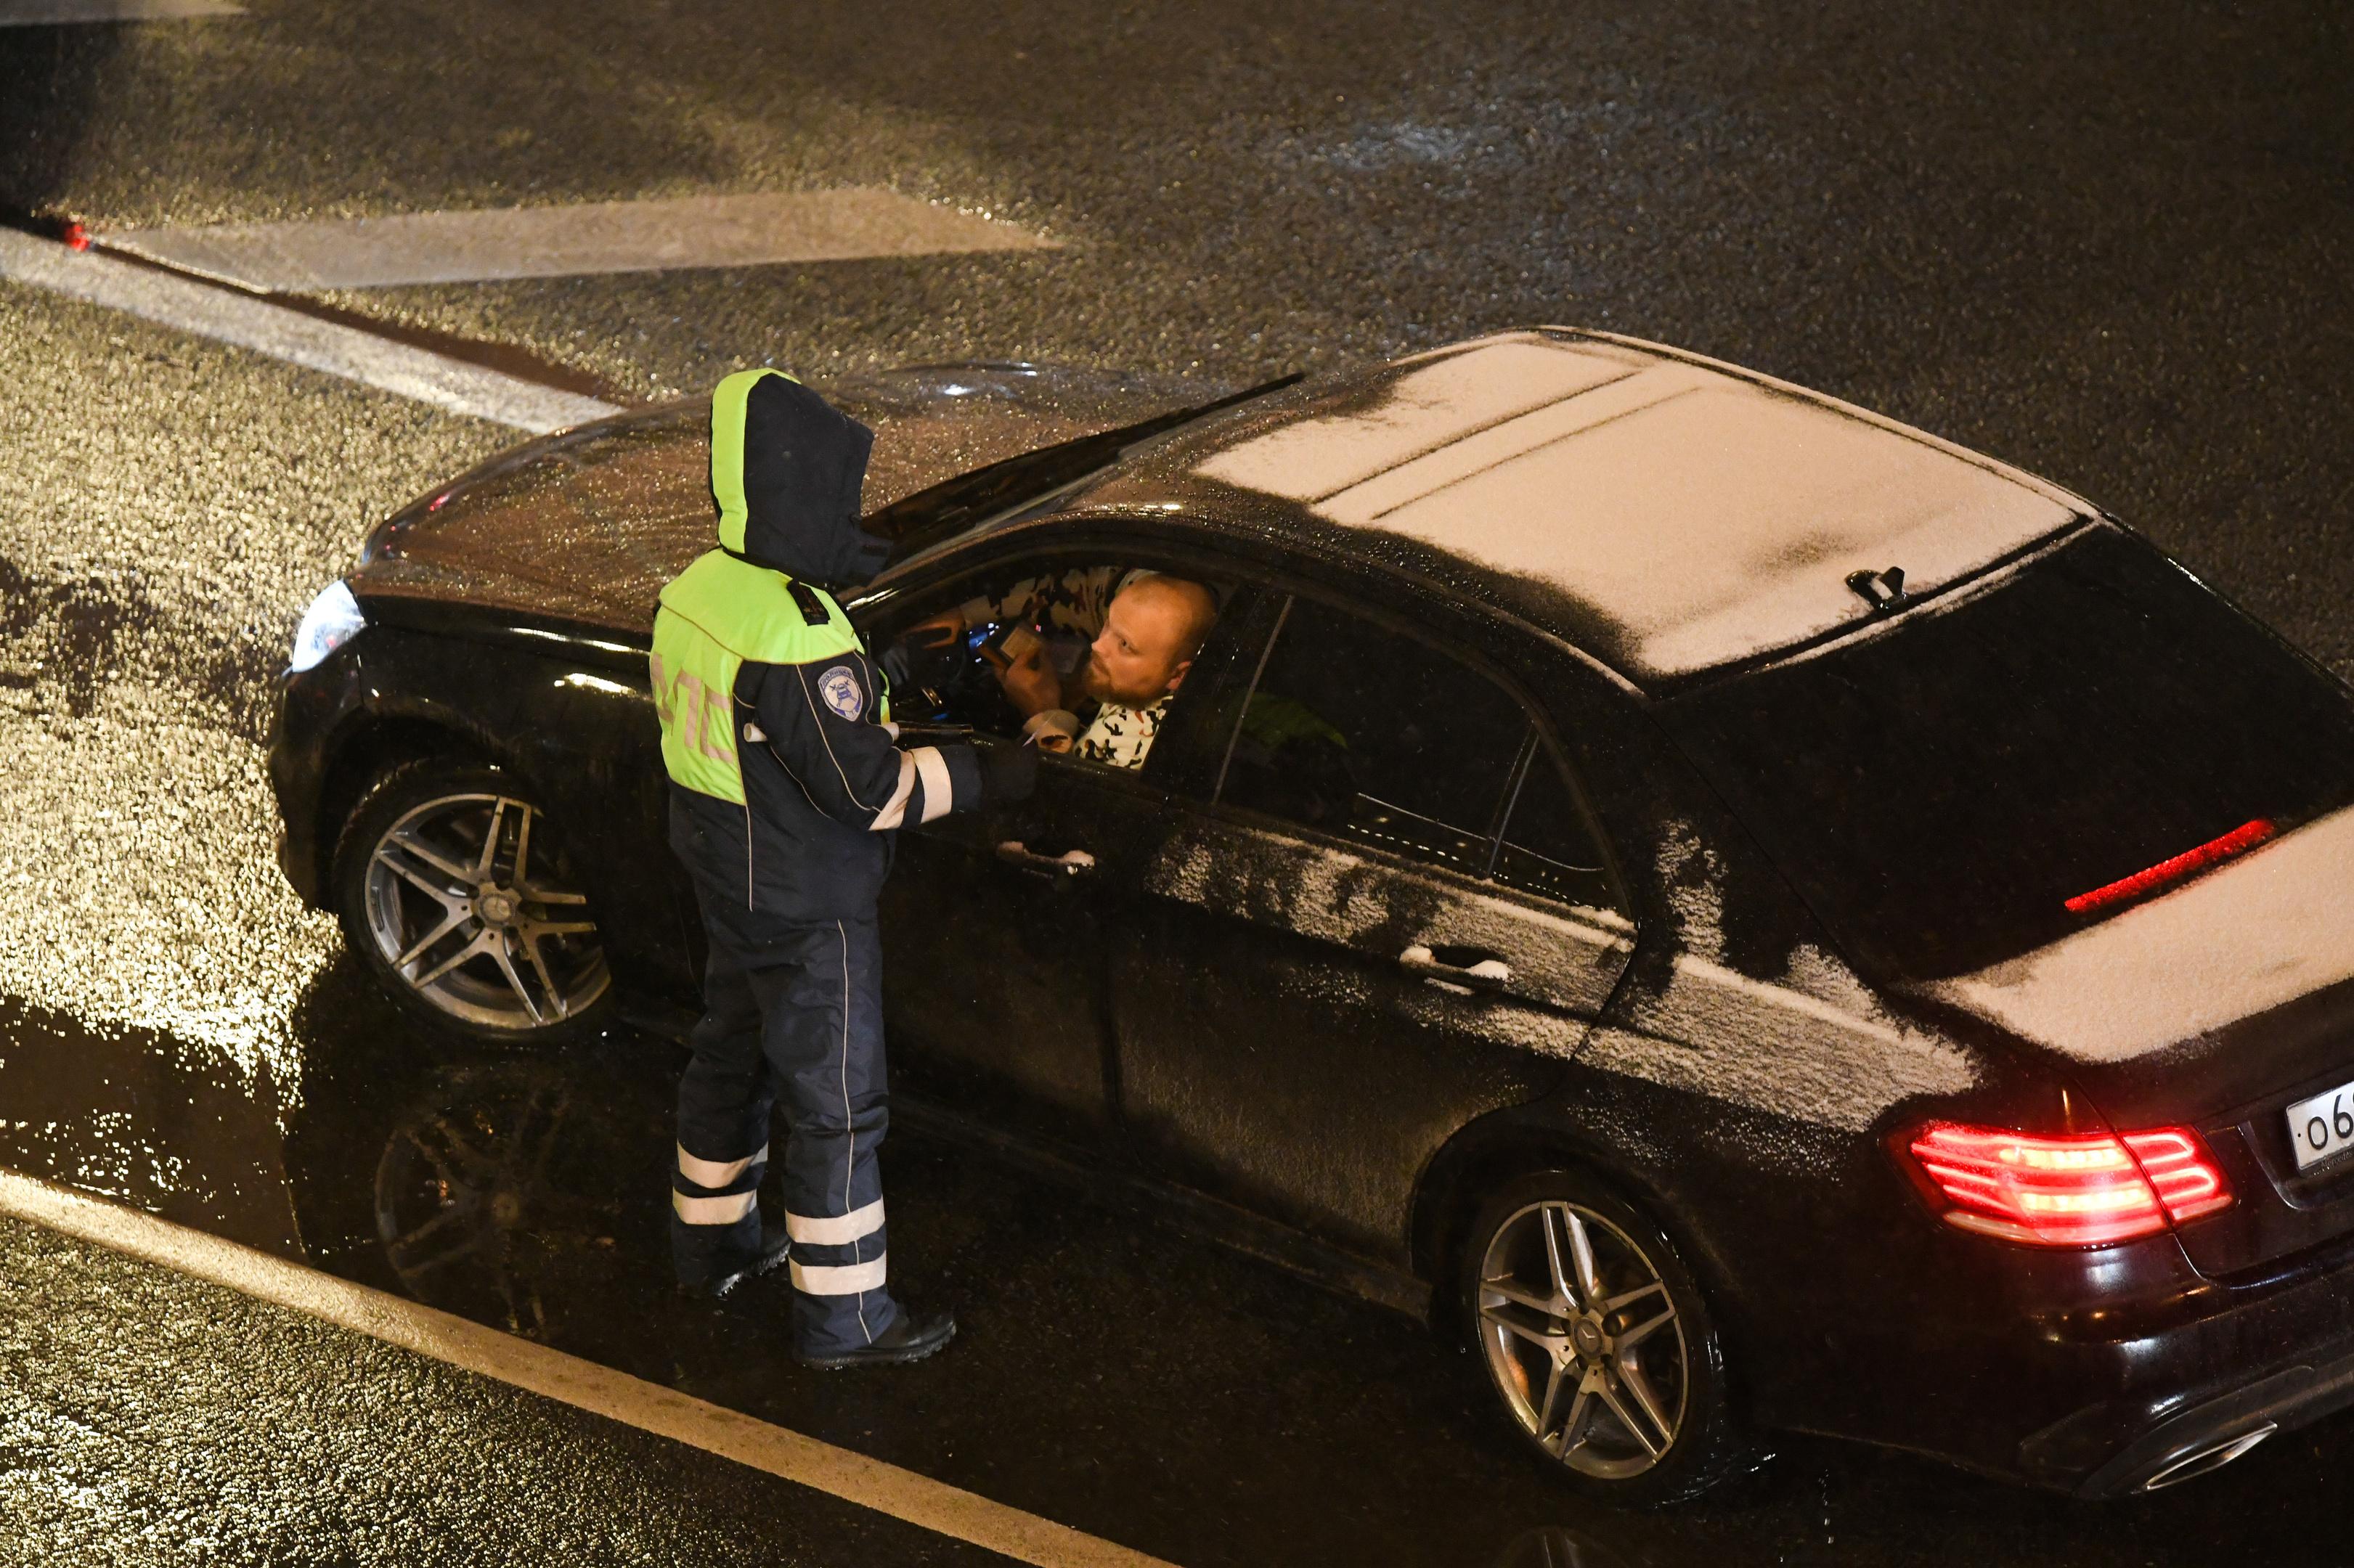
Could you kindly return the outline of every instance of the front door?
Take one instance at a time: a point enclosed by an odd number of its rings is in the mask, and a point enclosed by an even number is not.
[[[1161,1172],[1366,1255],[1402,1261],[1414,1183],[1445,1139],[1479,1113],[1532,1099],[1554,1079],[1624,971],[1633,940],[1564,776],[1527,707],[1503,684],[1420,639],[1303,597],[1292,599],[1250,692],[1207,803],[1174,817],[1143,874],[1134,917],[1114,936],[1112,995],[1122,1108],[1132,1141]]]
[[[951,816],[900,831],[896,864],[883,894],[886,1015],[895,1082],[980,1124],[1075,1152],[1100,1153],[1113,1142],[1108,950],[1142,868],[1163,832],[1172,798],[1167,778],[1184,749],[1174,738],[1200,727],[1195,684],[1182,682],[1140,767],[1123,767],[1071,756],[1042,755],[1035,794],[1017,806]],[[970,726],[979,746],[1020,744],[1021,722],[990,662],[1015,628],[1076,669],[1134,563],[1016,562],[942,586],[896,612],[875,640],[893,675],[895,717]],[[1231,641],[1222,623],[1195,663],[1218,669]],[[1246,619],[1242,602],[1226,596],[1220,622]]]
[[[1000,810],[960,814],[901,832],[897,860],[882,898],[886,977],[885,994],[895,1082],[989,1127],[1077,1150],[1099,1146],[1108,1130],[1104,934],[1104,871],[1130,860],[1135,826],[1155,815],[1157,804],[1140,781],[1060,758],[1043,758],[1036,792],[1029,801]]]

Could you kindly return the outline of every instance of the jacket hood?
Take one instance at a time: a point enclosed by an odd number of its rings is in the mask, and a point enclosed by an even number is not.
[[[717,543],[734,555],[820,586],[841,587],[863,582],[881,568],[888,543],[860,530],[861,495],[875,433],[791,377],[770,368],[731,373],[715,389],[712,405],[711,491],[718,509]]]

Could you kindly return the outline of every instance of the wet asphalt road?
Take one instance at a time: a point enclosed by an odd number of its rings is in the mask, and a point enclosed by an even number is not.
[[[522,347],[641,397],[701,385],[741,361],[822,370],[918,359],[1034,356],[1229,377],[1412,348],[1509,323],[1566,320],[1671,341],[1814,385],[2044,472],[2135,521],[2343,673],[2354,673],[2349,277],[2354,277],[2354,55],[2337,8],[2073,6],[2041,17],[1962,5],[1382,7],[870,5],[822,14],[739,4],[294,6],[260,0],[243,19],[149,26],[0,29],[0,204],[128,227],[871,182],[1014,217],[1067,242],[1053,252],[350,291],[342,308]],[[567,1065],[469,1061],[397,1023],[277,879],[259,755],[270,680],[299,609],[382,511],[508,440],[504,431],[3,282],[0,291],[0,1160],[494,1322],[1182,1563],[2158,1563],[2341,1560],[2354,1423],[2301,1432],[2212,1479],[2135,1505],[2088,1509],[1893,1457],[1798,1439],[1760,1483],[1683,1517],[1635,1520],[1578,1510],[1486,1422],[1467,1361],[1421,1330],[913,1132],[886,1154],[908,1292],[955,1303],[967,1333],[938,1364],[866,1384],[811,1378],[782,1362],[758,1297],[715,1319],[677,1314],[658,1293],[668,1045],[621,1033]],[[958,1561],[973,1554],[811,1495],[170,1275],[0,1224],[0,1562]],[[421,1268],[384,1245],[435,1118],[503,1118],[532,1095],[563,1104],[561,1177],[524,1196],[536,1222]]]
[[[717,1464],[666,1440],[577,1413],[222,1290],[11,1221],[0,1223],[0,1285],[15,1301],[41,1307],[0,1316],[1,1392],[0,1561],[133,1565],[208,1563],[465,1564],[489,1563],[884,1563],[959,1567],[1003,1560],[748,1469]]]

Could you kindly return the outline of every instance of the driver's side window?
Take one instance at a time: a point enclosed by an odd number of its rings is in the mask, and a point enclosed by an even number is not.
[[[900,620],[879,654],[891,684],[894,716],[902,722],[956,724],[1105,767],[1141,768],[1172,702],[1218,617],[1225,588],[1126,562],[1101,560],[1013,564],[949,585]]]

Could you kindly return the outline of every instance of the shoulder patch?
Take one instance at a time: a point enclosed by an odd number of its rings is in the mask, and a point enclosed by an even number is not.
[[[846,665],[837,665],[828,670],[817,679],[817,691],[826,705],[845,721],[855,723],[862,717],[865,708],[865,694],[854,673]]]

